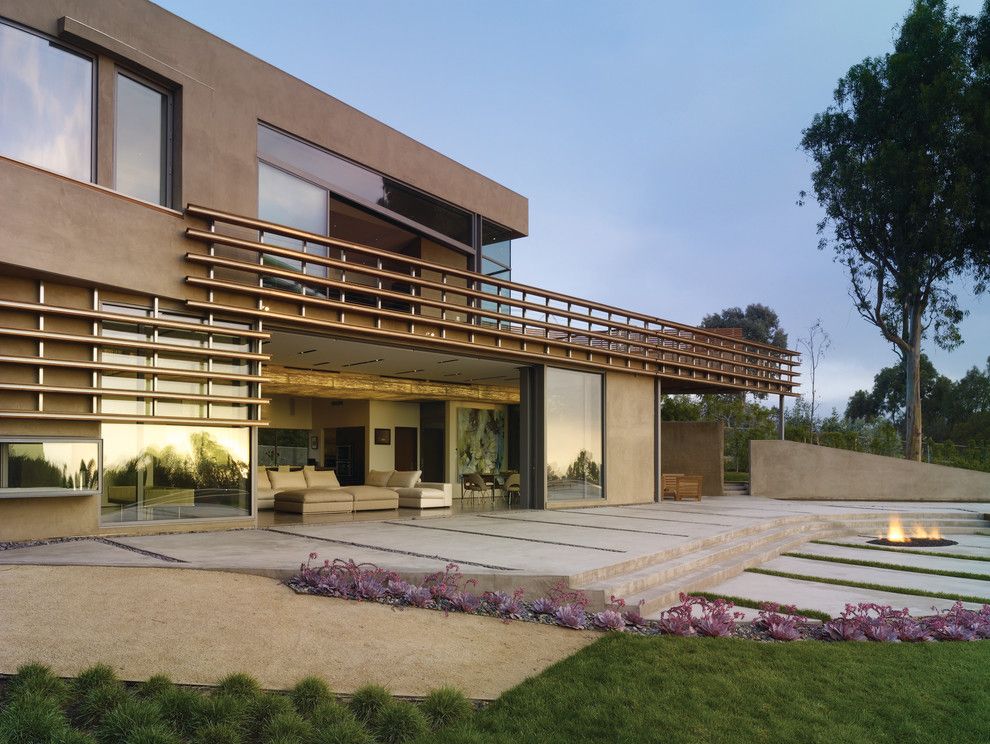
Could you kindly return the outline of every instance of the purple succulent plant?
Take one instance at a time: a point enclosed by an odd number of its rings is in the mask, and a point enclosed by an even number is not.
[[[415,607],[424,608],[429,607],[433,602],[433,596],[429,587],[411,586],[406,591],[404,598],[407,603]]]
[[[582,629],[585,627],[586,619],[584,608],[582,606],[574,604],[567,604],[558,608],[554,614],[555,618],[560,625],[575,629]]]
[[[557,611],[557,607],[553,601],[546,597],[541,597],[534,600],[530,603],[530,608],[533,613],[539,615],[552,614]]]
[[[607,609],[603,611],[596,613],[591,616],[591,621],[594,627],[604,630],[611,631],[624,631],[626,623],[625,619],[620,612],[612,609]]]
[[[449,599],[450,604],[452,608],[465,613],[473,613],[477,611],[482,603],[482,599],[478,595],[464,591],[460,591],[453,594]]]

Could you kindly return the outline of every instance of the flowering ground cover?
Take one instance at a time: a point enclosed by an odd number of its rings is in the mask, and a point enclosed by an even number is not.
[[[588,612],[588,596],[561,583],[552,586],[544,596],[526,600],[523,591],[473,593],[471,580],[465,580],[455,564],[448,564],[444,571],[425,576],[419,584],[408,583],[396,573],[373,565],[340,559],[319,561],[317,553],[311,553],[298,574],[287,582],[296,592],[444,611],[486,615],[507,621],[520,620],[557,625],[563,627],[651,635],[734,637],[768,641],[795,641],[800,640],[905,642],[950,641],[978,641],[990,639],[990,603],[977,610],[966,609],[959,600],[948,610],[914,618],[907,610],[874,603],[848,604],[840,616],[814,623],[795,608],[764,603],[755,622],[742,624],[732,602],[722,597],[680,595],[680,604],[661,613],[658,619],[645,619],[636,607],[628,608],[623,600],[613,597],[604,611]]]

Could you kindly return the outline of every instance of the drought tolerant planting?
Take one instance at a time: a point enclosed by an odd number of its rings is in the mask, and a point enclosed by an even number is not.
[[[418,704],[394,698],[386,688],[371,685],[361,688],[345,703],[338,699],[321,678],[306,677],[285,694],[263,691],[251,675],[230,674],[208,691],[177,686],[164,676],[154,676],[142,684],[126,686],[109,667],[98,665],[83,671],[75,680],[67,681],[55,676],[47,666],[24,664],[7,682],[0,697],[0,744],[397,744],[431,738],[444,728],[468,720],[474,715],[473,704],[458,691],[447,687],[435,690]]]
[[[791,641],[805,639],[829,641],[871,640],[876,641],[970,641],[990,639],[990,603],[977,610],[965,608],[960,600],[949,609],[922,617],[912,617],[907,610],[873,603],[848,604],[837,619],[816,615],[825,622],[815,622],[794,607],[763,603],[756,621],[740,624],[742,614],[735,611],[731,599],[709,595],[692,596],[681,594],[679,604],[665,611],[655,620],[643,618],[637,607],[627,608],[623,600],[612,596],[610,605],[600,612],[588,612],[589,597],[558,582],[544,596],[525,602],[523,591],[471,593],[472,580],[465,580],[455,564],[448,564],[444,571],[427,575],[420,584],[409,584],[396,573],[371,564],[339,559],[320,562],[313,552],[288,584],[299,593],[383,603],[399,607],[412,607],[490,616],[504,621],[521,620],[570,628],[652,635],[736,637],[768,641]],[[760,571],[776,576],[782,572]]]

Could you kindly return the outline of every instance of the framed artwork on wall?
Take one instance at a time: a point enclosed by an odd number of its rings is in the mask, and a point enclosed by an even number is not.
[[[374,443],[378,445],[387,445],[391,444],[391,429],[385,428],[376,428],[374,431]]]

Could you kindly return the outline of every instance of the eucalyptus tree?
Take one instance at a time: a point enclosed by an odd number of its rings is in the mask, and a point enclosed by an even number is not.
[[[904,361],[906,404],[905,450],[907,458],[921,459],[922,437],[920,359],[926,337],[945,350],[962,344],[959,325],[965,314],[955,290],[964,278],[978,295],[986,290],[990,275],[990,199],[990,94],[990,21],[990,2],[979,18],[961,16],[942,0],[916,0],[901,26],[892,52],[857,63],[838,81],[833,103],[804,130],[800,146],[813,158],[812,189],[825,214],[819,225],[820,249],[831,247],[849,272],[851,296],[860,315],[876,327]]]

